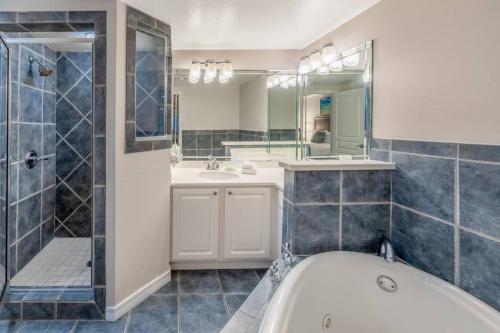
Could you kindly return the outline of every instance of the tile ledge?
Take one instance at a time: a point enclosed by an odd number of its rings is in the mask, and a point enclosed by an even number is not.
[[[394,162],[387,162],[372,160],[299,160],[301,161],[293,160],[280,160],[278,165],[285,169],[293,171],[317,171],[340,170],[394,170],[396,166]]]

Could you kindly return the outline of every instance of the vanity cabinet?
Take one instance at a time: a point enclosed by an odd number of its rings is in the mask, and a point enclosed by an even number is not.
[[[271,190],[268,188],[229,188],[225,190],[225,215],[224,250],[224,258],[231,259],[264,258],[270,258],[270,250],[271,220],[272,216],[271,205]]]
[[[270,261],[276,258],[279,248],[278,229],[279,225],[278,200],[278,191],[273,187],[263,187],[173,188],[172,193],[172,260],[174,268],[223,268],[268,267]]]
[[[173,212],[172,245],[173,248],[172,255],[173,260],[206,260],[218,258],[219,198],[219,189],[215,188],[202,188],[200,189],[175,189],[173,192]]]

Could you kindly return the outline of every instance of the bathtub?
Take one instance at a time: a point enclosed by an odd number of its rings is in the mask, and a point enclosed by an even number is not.
[[[266,311],[259,330],[260,333],[305,333],[328,332],[351,333],[424,333],[481,333],[500,332],[500,313],[469,294],[450,284],[429,274],[401,263],[390,263],[377,256],[350,252],[329,252],[309,257],[296,266],[285,278],[274,295]]]

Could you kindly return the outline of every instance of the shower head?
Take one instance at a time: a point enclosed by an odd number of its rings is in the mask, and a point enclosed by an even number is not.
[[[38,67],[39,75],[42,76],[46,77],[52,74],[53,70],[46,66],[45,66],[38,61],[37,59],[30,55],[28,61],[29,59],[30,64],[37,63],[38,65]]]

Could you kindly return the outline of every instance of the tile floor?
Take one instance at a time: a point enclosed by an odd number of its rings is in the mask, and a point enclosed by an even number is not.
[[[68,321],[64,320],[50,321],[0,321],[0,332],[26,333],[30,332],[77,333],[103,332],[108,333],[147,333],[151,332],[196,333],[215,333],[220,331],[265,274],[266,269],[249,270],[214,270],[180,271],[172,272],[172,281],[152,295],[116,322],[94,321]]]
[[[16,287],[60,287],[91,286],[91,267],[87,267],[87,263],[91,260],[91,238],[54,238],[48,245],[25,266],[22,270],[17,273],[11,281],[11,286]]]

